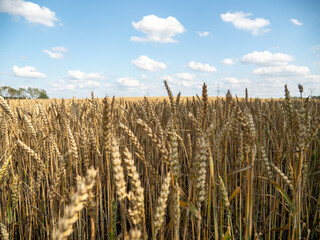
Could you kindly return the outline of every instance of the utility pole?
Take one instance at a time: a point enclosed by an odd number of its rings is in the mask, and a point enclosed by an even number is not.
[[[219,93],[220,87],[218,84],[217,91],[217,97],[219,97]]]
[[[312,97],[313,95],[313,90],[314,92],[315,88],[309,88],[310,92],[310,96]]]

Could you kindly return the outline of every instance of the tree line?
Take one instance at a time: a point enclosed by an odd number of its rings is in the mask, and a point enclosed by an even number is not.
[[[49,98],[45,90],[41,89],[28,87],[29,88],[23,88],[15,89],[9,86],[1,86],[0,91],[0,95],[4,97],[4,98],[21,99],[26,99],[24,98],[33,99],[49,99]]]

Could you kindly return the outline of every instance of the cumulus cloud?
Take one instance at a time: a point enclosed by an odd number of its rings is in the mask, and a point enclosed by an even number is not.
[[[199,36],[201,37],[205,37],[209,35],[209,32],[205,31],[206,32],[198,32]]]
[[[63,53],[68,51],[69,50],[63,47],[53,47],[51,51],[46,49],[43,50],[43,52],[48,54],[50,58],[57,59],[61,59],[65,56],[64,55]]]
[[[188,67],[193,70],[201,72],[215,72],[218,70],[213,66],[208,65],[210,64],[205,64],[198,62],[191,61],[188,63]]]
[[[175,76],[183,80],[192,81],[194,80],[195,75],[193,74],[191,74],[187,72],[182,72],[184,73],[179,73],[175,74]]]
[[[232,13],[226,12],[228,13],[222,14],[220,15],[222,20],[225,22],[229,22],[233,24],[236,28],[247,31],[251,31],[252,35],[258,35],[268,31],[270,29],[266,29],[267,26],[270,25],[270,21],[266,19],[262,18],[258,18],[252,19],[248,18],[253,15],[250,13],[236,12]]]
[[[298,26],[302,26],[303,24],[303,23],[296,19],[292,18],[291,17],[290,22],[291,22],[295,25]]]
[[[226,65],[231,65],[235,64],[235,61],[231,58],[228,58],[224,59],[220,62]]]
[[[53,52],[49,50],[44,49],[43,52],[48,54],[50,58],[57,59],[62,59],[64,55],[60,52]]]
[[[196,82],[195,75],[193,74],[191,74],[187,72],[182,72],[184,73],[179,73],[172,75],[174,76],[168,75],[166,75],[162,78],[165,80],[177,86],[185,87],[188,88],[193,87],[197,87],[197,88],[201,87],[201,82],[197,81]]]
[[[251,53],[249,53],[241,58],[241,62],[244,63],[250,63],[261,66],[272,65],[287,65],[289,61],[293,61],[293,57],[287,54],[279,53],[272,54],[272,53],[268,51],[264,51],[258,52],[260,51],[255,51]]]
[[[118,83],[122,86],[124,87],[133,88],[138,87],[140,84],[141,83],[137,80],[131,77],[122,77],[124,78],[119,78],[115,81]]]
[[[75,84],[67,83],[66,80],[62,79],[59,79],[59,80],[55,82],[51,82],[50,85],[53,89],[54,90],[73,90],[77,87],[76,86]]]
[[[56,22],[58,22],[55,12],[44,6],[40,7],[38,4],[31,2],[20,0],[0,0],[0,12],[5,12],[16,17],[23,17],[29,22],[37,24],[41,24],[50,27],[54,27]]]
[[[311,82],[313,83],[320,84],[320,75],[310,75],[308,76]]]
[[[190,88],[188,87],[193,87],[195,84],[196,83],[192,81],[188,81],[175,78],[169,75],[165,75],[163,78],[169,82],[177,85],[180,86]]]
[[[133,65],[139,69],[141,70],[150,71],[158,71],[163,70],[167,68],[166,64],[156,61],[144,55],[141,56],[135,60],[132,60]]]
[[[82,88],[96,88],[100,86],[100,83],[96,81],[88,80],[84,81],[79,82],[79,87]]]
[[[250,82],[250,80],[248,79],[240,79],[233,77],[226,77],[222,79],[223,81],[224,82],[235,85],[245,84],[249,84]]]
[[[177,42],[173,37],[177,34],[185,32],[184,26],[174,17],[160,18],[154,15],[144,16],[139,22],[132,22],[132,26],[137,30],[147,35],[144,37],[131,36],[131,41],[142,42],[153,42],[168,43],[172,43]]]
[[[246,64],[249,63],[259,66],[252,71],[253,74],[262,78],[267,81],[267,85],[263,86],[267,88],[269,86],[271,91],[271,89],[281,86],[291,81],[298,81],[302,83],[309,83],[320,84],[320,75],[311,75],[308,66],[298,66],[290,63],[293,59],[293,57],[287,54],[281,53],[277,53],[273,54],[267,51],[257,52],[259,51],[255,51],[246,55],[241,58],[241,62]],[[262,89],[262,87],[258,92]]]
[[[256,51],[248,54],[242,57],[241,60],[242,63],[251,63],[256,65],[260,67],[253,70],[253,74],[260,76],[267,80],[274,81],[281,83],[289,79],[294,79],[304,81],[302,80],[310,79],[309,68],[305,66],[298,66],[290,63],[294,58],[288,54],[278,53],[273,54],[267,51],[260,52]]]
[[[69,50],[64,47],[60,46],[57,47],[53,47],[52,50],[52,51],[57,52],[66,52]]]
[[[12,70],[14,75],[18,77],[29,78],[37,79],[38,78],[46,78],[46,75],[38,71],[37,71],[35,67],[29,66],[21,67],[21,68],[15,65],[14,65]]]
[[[309,68],[304,66],[298,66],[292,64],[290,65],[271,66],[258,68],[253,70],[253,73],[257,75],[267,76],[276,77],[288,77],[307,76],[309,73]]]
[[[50,84],[54,91],[55,90],[66,90],[85,89],[94,89],[100,87],[100,83],[99,83],[95,81],[87,80],[89,81],[83,81],[76,83],[72,83],[64,79],[60,79],[56,82],[51,82],[51,84]]]
[[[51,82],[51,87],[55,90],[64,90],[83,89],[94,89],[100,87],[101,83],[97,81],[101,80],[105,80],[105,76],[101,73],[87,73],[77,70],[69,70],[64,78],[60,79],[56,82]]]
[[[73,81],[84,80],[101,80],[105,79],[104,75],[101,73],[88,73],[82,72],[78,70],[71,70],[67,72],[66,78],[67,78]]]

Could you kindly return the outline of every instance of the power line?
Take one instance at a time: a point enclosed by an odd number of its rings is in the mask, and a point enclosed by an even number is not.
[[[317,89],[313,88],[309,88],[310,92],[310,96],[312,97],[313,95],[313,91]]]

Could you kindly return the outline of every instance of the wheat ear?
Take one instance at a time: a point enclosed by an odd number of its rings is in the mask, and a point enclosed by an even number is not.
[[[157,206],[155,210],[154,219],[154,228],[155,236],[156,236],[164,220],[165,211],[167,206],[167,201],[169,193],[170,181],[171,177],[170,176],[170,172],[168,172],[161,186],[161,190],[160,195],[157,202]]]
[[[116,187],[116,192],[119,200],[121,201],[125,199],[127,195],[126,188],[126,182],[124,178],[124,172],[121,163],[122,162],[120,157],[119,146],[116,139],[114,138],[113,138],[111,143],[112,161],[112,167],[113,173],[114,183]]]
[[[0,229],[4,240],[9,240],[9,232],[8,234],[6,226],[2,223],[0,223]]]
[[[53,232],[53,240],[63,240],[73,233],[73,224],[77,221],[79,216],[79,212],[84,208],[84,204],[87,200],[90,192],[94,186],[96,181],[97,170],[92,167],[87,171],[86,177],[82,179],[78,182],[78,188],[76,193],[72,197],[71,204],[65,208],[65,212],[64,217],[59,220],[59,228]]]

